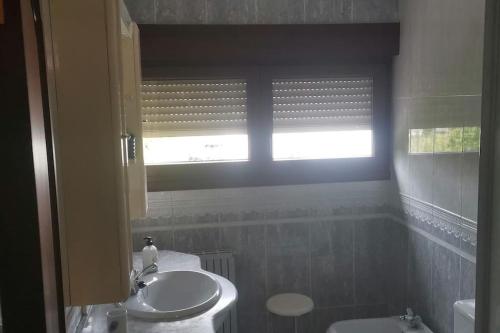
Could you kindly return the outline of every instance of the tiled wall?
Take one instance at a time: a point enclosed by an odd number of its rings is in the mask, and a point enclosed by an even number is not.
[[[477,197],[479,153],[463,153],[408,154],[408,130],[416,128],[440,128],[480,126],[481,105],[482,51],[484,0],[473,1],[465,0],[421,1],[405,0],[400,2],[401,28],[401,49],[395,63],[394,100],[395,148],[394,152],[396,175],[400,192],[408,196],[434,205],[474,221],[477,217]]]
[[[396,22],[398,18],[398,0],[125,0],[133,19],[139,23],[174,24],[292,24],[315,23],[341,23],[364,22]]]
[[[225,249],[234,252],[236,267],[236,283],[239,293],[238,310],[239,332],[265,333],[270,332],[289,333],[293,321],[269,314],[265,307],[266,298],[281,292],[299,292],[311,296],[315,303],[315,311],[300,319],[300,333],[324,333],[329,325],[336,320],[383,316],[402,313],[406,305],[406,289],[408,228],[390,219],[391,188],[388,182],[355,183],[311,185],[158,193],[152,194],[150,200],[152,217],[133,223],[135,251],[143,247],[142,238],[147,234],[154,235],[158,248],[189,252],[198,252]]]
[[[408,303],[417,313],[421,315],[425,323],[436,333],[453,333],[453,304],[456,300],[474,298],[475,284],[475,263],[467,256],[462,256],[451,250],[435,242],[418,232],[411,231],[409,235],[408,282]]]
[[[174,231],[168,236],[164,233],[161,237],[169,237],[172,244],[169,248],[184,252],[211,250],[220,248],[231,249],[235,255],[236,271],[236,286],[239,293],[238,308],[239,333],[291,332],[293,321],[266,313],[265,303],[267,298],[280,292],[298,292],[311,296],[316,306],[313,313],[300,319],[301,333],[324,333],[329,325],[336,320],[375,316],[385,316],[391,311],[400,314],[405,307],[392,298],[395,294],[405,294],[401,291],[397,292],[394,288],[400,280],[392,268],[394,258],[402,263],[401,249],[406,243],[405,229],[383,218],[369,218],[360,216],[359,218],[333,220],[327,219],[311,222],[296,218],[294,222],[212,227]],[[396,242],[388,241],[391,236],[397,238]],[[395,257],[386,256],[391,252]],[[401,269],[400,274],[406,273]]]
[[[140,23],[175,24],[345,23],[368,22],[392,22],[401,17],[401,55],[396,59],[394,89],[394,155],[395,177],[391,186],[390,182],[375,182],[150,193],[150,218],[134,222],[134,246],[137,251],[142,247],[142,236],[153,233],[159,248],[195,252],[225,248],[233,251],[236,258],[240,332],[291,332],[291,321],[269,315],[264,306],[267,297],[280,291],[299,291],[310,295],[317,304],[314,312],[300,320],[300,332],[325,332],[326,326],[337,320],[394,314],[400,314],[408,304],[416,310],[436,333],[452,333],[452,305],[455,300],[474,297],[475,286],[475,239],[473,229],[477,214],[478,153],[430,154],[408,155],[408,131],[413,128],[479,127],[480,113],[483,0],[439,0],[302,0],[126,0],[132,18]]]
[[[475,282],[475,222],[477,218],[479,152],[408,154],[409,139],[408,134],[410,129],[472,127],[480,126],[481,105],[482,47],[484,16],[484,1],[454,0],[433,1],[429,0],[401,0],[400,5],[401,35],[401,49],[395,63],[394,95],[394,160],[396,185],[401,195],[398,204],[404,212],[402,219],[410,229],[409,243],[408,304],[417,310],[436,333],[453,333],[453,302],[459,299],[474,298]]]
[[[300,319],[300,332],[314,332],[323,333],[330,324],[338,320],[402,314],[409,304],[436,333],[451,333],[452,317],[452,303],[458,299],[473,297],[475,280],[473,248],[462,247],[460,239],[444,231],[440,234],[418,214],[405,215],[391,209],[391,189],[386,182],[331,184],[260,188],[232,189],[212,191],[196,191],[157,193],[151,195],[151,211],[154,217],[133,222],[134,250],[139,251],[143,245],[142,239],[146,234],[153,235],[158,248],[193,253],[223,249],[230,250],[235,254],[236,272],[236,285],[239,291],[238,312],[240,332],[290,332],[292,321],[268,314],[265,308],[265,300],[274,293],[296,291],[312,296],[316,306],[314,312]]]

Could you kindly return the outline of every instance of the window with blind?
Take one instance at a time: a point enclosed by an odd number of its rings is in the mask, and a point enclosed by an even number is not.
[[[339,158],[373,157],[372,132],[372,118],[373,80],[369,77],[333,77],[318,79],[287,79],[273,80],[272,84],[273,94],[273,119],[272,154],[274,160],[328,159]]]
[[[149,76],[142,83],[142,105],[145,161],[148,165],[147,172],[149,188],[155,190],[273,185],[385,179],[389,176],[390,128],[389,106],[390,96],[390,68],[383,65],[346,65],[342,66],[269,66],[173,69]]]
[[[144,81],[142,87],[142,108],[144,143],[144,157],[146,165],[179,164],[209,162],[248,161],[247,113],[246,80],[157,80],[155,81]]]

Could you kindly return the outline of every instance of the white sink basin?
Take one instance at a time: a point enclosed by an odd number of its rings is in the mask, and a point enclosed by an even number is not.
[[[146,275],[141,279],[146,283],[146,287],[140,289],[137,295],[129,297],[125,304],[129,314],[136,317],[147,319],[177,320],[195,315],[208,310],[216,304],[220,297],[221,292],[219,284],[216,280],[209,275],[198,271],[170,271]]]

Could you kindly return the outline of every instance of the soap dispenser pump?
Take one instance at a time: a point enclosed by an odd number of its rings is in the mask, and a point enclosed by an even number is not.
[[[156,247],[154,245],[152,236],[148,236],[144,238],[146,245],[143,249],[142,252],[143,265],[143,269],[145,269],[149,267],[154,264],[158,264],[158,251]]]

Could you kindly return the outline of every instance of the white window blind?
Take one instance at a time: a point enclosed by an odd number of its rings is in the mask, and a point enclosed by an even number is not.
[[[275,133],[341,130],[339,131],[360,130],[371,130],[372,116],[373,82],[371,78],[329,78],[327,79],[287,79],[273,80],[273,123]]]
[[[152,138],[157,137],[221,135],[230,134],[246,134],[246,82],[242,80],[165,80],[161,81],[144,81],[142,87],[142,108],[144,136]]]

